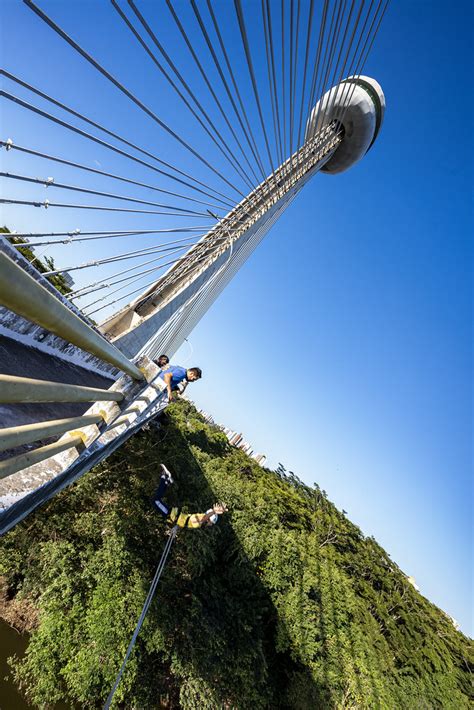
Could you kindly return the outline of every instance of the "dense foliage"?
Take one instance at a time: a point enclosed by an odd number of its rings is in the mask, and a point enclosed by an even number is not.
[[[7,236],[9,242],[14,245],[23,256],[31,262],[40,273],[44,273],[55,270],[55,264],[53,257],[44,257],[40,259],[36,256],[32,248],[28,244],[24,238],[13,236]],[[46,277],[49,281],[61,294],[66,295],[72,291],[66,282],[62,274],[56,274]],[[10,235],[11,234],[9,229],[5,226],[0,228],[0,234]]]
[[[0,543],[0,571],[16,604],[23,599],[39,609],[39,624],[32,634],[26,658],[14,663],[16,678],[35,706],[44,707],[60,699],[88,708],[100,708],[115,680],[165,541],[166,525],[149,503],[158,481],[158,463],[164,461],[176,478],[168,499],[171,504],[183,503],[190,511],[206,509],[214,500],[225,499],[231,511],[213,529],[181,531],[116,696],[118,708],[182,708],[189,710],[288,708],[292,710],[347,708],[453,709],[470,708],[469,642],[440,610],[419,595],[376,541],[367,537],[331,504],[321,490],[305,486],[293,475],[263,469],[239,450],[230,447],[220,430],[208,426],[189,403],[182,401],[170,406],[159,430],[136,434],[122,449],[8,534]]]

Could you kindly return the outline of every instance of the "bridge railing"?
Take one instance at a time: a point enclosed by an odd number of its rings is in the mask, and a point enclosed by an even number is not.
[[[125,374],[108,389],[0,374],[0,404],[51,403],[96,403],[82,416],[66,417],[0,428],[0,453],[12,451],[15,455],[0,460],[0,480],[49,459],[57,460],[59,454],[74,449],[73,459],[77,458],[86,447],[99,438],[104,431],[123,431],[155,397],[161,395],[160,387],[150,388],[149,384],[158,371],[152,363],[141,363],[141,367],[127,358],[118,349],[50,292],[5,253],[0,252],[0,305],[121,370]],[[147,398],[140,406],[132,403],[145,389],[148,393]],[[38,441],[38,447],[24,451],[29,445]],[[47,440],[60,435],[60,439],[52,443]],[[70,455],[64,461],[71,461]]]
[[[109,363],[126,373],[136,380],[143,380],[143,373],[113,345],[73,312],[63,303],[40,284],[9,257],[5,253],[0,253],[0,304],[17,314],[25,318]]]

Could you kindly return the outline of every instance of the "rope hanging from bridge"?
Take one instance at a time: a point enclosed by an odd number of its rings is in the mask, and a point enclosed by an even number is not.
[[[112,701],[121,679],[128,660],[132,652],[142,625],[152,601],[161,576],[166,564],[167,559],[178,530],[178,526],[174,526],[171,530],[164,549],[142,609],[140,616],[128,647],[121,667],[117,676],[113,687],[104,706],[104,710],[108,710],[110,708]]]

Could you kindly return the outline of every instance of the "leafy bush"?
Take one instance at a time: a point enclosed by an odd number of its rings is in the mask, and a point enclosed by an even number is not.
[[[158,481],[160,461],[168,465],[176,480],[168,496],[169,504],[183,504],[189,511],[204,510],[217,499],[226,501],[231,511],[212,529],[180,532],[116,696],[116,708],[182,708],[186,710],[290,708],[294,710],[344,708],[462,709],[470,707],[471,689],[469,667],[470,641],[454,629],[448,618],[413,589],[397,566],[374,540],[367,537],[330,503],[322,490],[305,486],[292,472],[264,470],[242,452],[230,446],[216,427],[209,427],[188,402],[181,401],[169,407],[158,433],[138,433],[119,451],[8,534],[0,543],[0,568],[12,598],[37,605],[40,623],[33,631],[26,657],[14,663],[16,679],[33,704],[41,708],[61,699],[88,708],[101,707],[110,690],[125,653],[165,541],[166,525],[149,503]]]

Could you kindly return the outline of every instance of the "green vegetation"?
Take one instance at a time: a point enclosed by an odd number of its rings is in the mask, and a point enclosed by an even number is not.
[[[13,604],[34,604],[40,614],[24,659],[13,663],[17,680],[35,707],[44,708],[60,699],[88,708],[100,708],[112,686],[134,628],[165,541],[166,525],[149,503],[158,481],[158,464],[162,461],[173,471],[175,483],[168,497],[171,504],[183,503],[191,510],[205,510],[214,500],[225,500],[231,510],[214,529],[180,532],[116,697],[116,707],[149,709],[162,707],[192,710],[287,708],[293,710],[367,708],[460,710],[471,706],[472,692],[469,668],[470,641],[454,629],[447,616],[416,592],[384,550],[337,511],[318,487],[306,487],[294,475],[262,469],[242,452],[229,446],[222,432],[206,424],[189,402],[181,401],[169,407],[159,432],[140,432],[110,458],[8,534],[0,543],[0,569]]]
[[[55,266],[53,258],[49,257],[45,257],[41,260],[36,257],[31,247],[27,245],[26,239],[12,235],[8,237],[8,241],[12,244],[16,246],[18,250],[28,261],[32,262],[36,269],[41,273],[55,270]],[[73,290],[67,284],[62,274],[55,275],[46,277],[48,280],[61,294],[66,295]],[[0,234],[10,234],[10,230],[5,226],[0,228]]]

